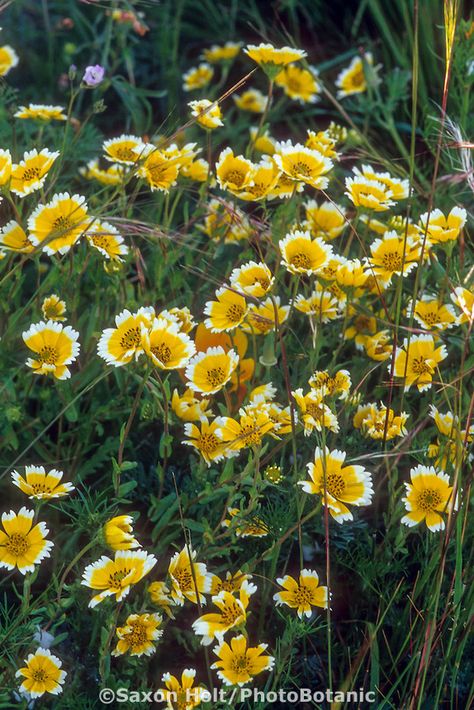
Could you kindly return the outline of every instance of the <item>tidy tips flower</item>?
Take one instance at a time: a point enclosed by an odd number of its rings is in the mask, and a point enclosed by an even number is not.
[[[74,486],[69,482],[62,482],[63,472],[52,468],[47,474],[43,466],[25,466],[25,477],[23,477],[16,471],[12,471],[12,482],[24,493],[31,499],[46,500],[61,497],[67,495],[74,490]]]
[[[213,651],[219,659],[210,667],[217,670],[217,674],[222,681],[227,685],[236,685],[241,686],[250,681],[257,675],[265,670],[272,670],[274,663],[274,657],[267,655],[263,655],[267,647],[267,644],[261,643],[256,647],[248,647],[247,640],[242,634],[231,639],[230,645],[224,642]]]
[[[112,656],[117,656],[122,655],[128,652],[132,656],[151,656],[156,650],[154,642],[162,636],[163,632],[159,627],[162,621],[162,617],[157,613],[146,613],[144,614],[130,614],[127,619],[124,627],[117,627],[116,634],[119,640],[115,648],[112,652]]]
[[[29,329],[21,334],[27,347],[35,353],[35,358],[27,358],[26,365],[33,369],[35,375],[46,375],[51,374],[57,379],[62,380],[70,378],[71,374],[67,366],[76,360],[79,353],[80,347],[78,341],[79,333],[68,326],[64,326],[60,323],[50,320],[46,322],[42,321],[36,324],[32,324]]]
[[[19,669],[16,673],[16,677],[22,677],[24,679],[20,686],[20,690],[26,692],[33,699],[41,697],[46,693],[57,695],[61,693],[63,689],[62,687],[67,673],[61,669],[62,663],[60,659],[51,653],[49,649],[39,647],[34,654],[30,653],[25,661],[25,666]]]
[[[319,586],[319,576],[314,570],[302,569],[297,582],[290,574],[276,580],[276,582],[285,590],[275,594],[273,598],[277,605],[285,604],[291,608],[296,609],[300,619],[305,615],[309,618],[313,612],[312,606],[327,608],[328,598],[328,589],[324,586]]]
[[[117,550],[113,560],[104,555],[97,561],[87,566],[84,572],[81,584],[95,590],[100,590],[98,594],[93,597],[89,603],[89,607],[94,607],[101,602],[108,596],[115,596],[116,602],[120,601],[128,595],[132,585],[137,584],[143,577],[147,575],[157,562],[155,556],[143,550]]]
[[[430,531],[435,532],[445,528],[445,523],[441,514],[447,511],[448,505],[452,496],[453,489],[449,484],[449,477],[442,472],[438,472],[432,467],[420,465],[410,470],[411,483],[405,483],[407,495],[402,499],[408,512],[402,519],[402,522],[410,527],[424,521]]]
[[[0,532],[0,566],[10,570],[18,569],[20,573],[33,572],[36,564],[40,563],[45,557],[49,557],[53,543],[45,538],[49,531],[44,521],[33,525],[34,511],[23,507],[17,512],[3,513],[1,518],[3,528]]]

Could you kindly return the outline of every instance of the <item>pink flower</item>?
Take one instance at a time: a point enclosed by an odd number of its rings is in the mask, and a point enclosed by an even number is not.
[[[93,66],[87,66],[84,73],[82,80],[88,87],[94,87],[99,85],[103,81],[105,73],[105,69],[100,65],[95,65]]]

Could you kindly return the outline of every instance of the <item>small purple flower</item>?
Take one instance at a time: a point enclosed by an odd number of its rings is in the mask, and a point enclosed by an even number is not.
[[[87,86],[92,87],[98,86],[102,82],[104,78],[105,73],[105,69],[100,65],[93,66],[87,66],[84,73],[82,80]]]

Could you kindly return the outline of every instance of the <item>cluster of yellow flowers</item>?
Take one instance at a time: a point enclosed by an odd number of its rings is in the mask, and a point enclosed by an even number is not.
[[[439,254],[450,257],[467,221],[466,209],[456,206],[446,214],[436,207],[411,220],[396,214],[400,202],[410,196],[409,181],[366,163],[345,174],[340,161],[348,130],[334,124],[321,131],[307,130],[305,138],[276,140],[263,123],[251,129],[246,151],[240,153],[226,145],[213,161],[201,159],[198,143],[123,134],[103,142],[103,153],[79,170],[82,178],[99,181],[114,194],[136,179],[136,188],[167,193],[190,180],[203,184],[196,219],[209,247],[250,246],[255,256],[232,263],[200,308],[128,305],[115,316],[115,324],[98,332],[97,355],[111,368],[135,368],[145,381],[155,378],[166,396],[161,377],[177,378],[168,404],[182,429],[184,441],[208,467],[250,451],[256,481],[261,481],[260,453],[267,444],[312,436],[317,442],[304,479],[293,481],[293,491],[316,496],[327,515],[340,524],[353,520],[353,508],[370,506],[374,496],[374,475],[331,442],[350,413],[352,435],[383,443],[406,436],[409,413],[387,401],[362,401],[350,364],[339,365],[338,353],[345,346],[372,368],[387,367],[391,383],[416,396],[442,381],[441,364],[449,357],[445,333],[472,329],[474,314],[474,292],[465,286],[419,289],[395,318],[387,298],[410,277],[416,279],[427,264],[440,264]],[[266,644],[250,645],[247,623],[257,588],[248,572],[228,570],[224,579],[209,571],[189,542],[169,560],[166,579],[153,581],[147,588],[149,600],[160,612],[129,613],[115,630],[117,642],[112,654],[151,655],[180,607],[189,601],[199,609],[191,629],[205,647],[215,642],[213,668],[226,685],[241,685],[275,664]],[[58,261],[82,239],[111,263],[126,261],[130,251],[112,217],[90,214],[85,195],[57,192],[50,195],[59,177],[61,152],[32,148],[16,159],[9,149],[0,149],[0,188],[16,216],[0,229],[0,256],[20,253],[25,260],[40,253]],[[471,461],[466,447],[474,438],[474,425],[463,425],[452,411],[442,413],[432,404],[428,413],[438,431],[426,454],[433,465],[420,464],[410,469],[401,522],[411,527],[424,521],[429,531],[443,530],[446,517],[459,503],[449,475],[457,461]],[[95,592],[88,606],[93,608],[109,597],[119,603],[157,566],[157,557],[143,549],[134,535],[132,516],[120,515],[108,520],[94,540],[114,551],[85,566],[81,583]],[[274,83],[292,100],[313,104],[323,90],[317,70],[306,64],[304,50],[250,44],[244,52],[264,70],[271,88],[267,98],[254,88],[233,97],[237,107],[265,116],[270,109]],[[21,335],[32,355],[25,363],[37,375],[66,381],[80,353],[79,332],[66,324],[68,306],[55,292],[41,301],[42,320],[32,323]],[[3,512],[0,536],[0,567],[26,574],[51,553],[46,523],[37,522],[34,509]],[[327,324],[338,329],[339,350],[302,383],[291,382],[298,363],[288,365],[283,337],[293,320],[314,351]],[[296,579],[288,574],[276,579],[275,603],[294,609],[300,619],[328,606],[329,592],[314,569],[300,569]],[[33,698],[61,692],[65,677],[60,660],[41,645],[18,671],[24,690]],[[14,470],[11,482],[31,499],[46,500],[68,495],[75,490],[59,470],[27,465],[23,476]],[[230,63],[240,52],[241,44],[231,42],[204,50],[201,64],[183,75],[185,92],[207,88],[217,63]],[[378,68],[369,52],[341,72],[336,82],[340,99],[366,91],[369,82],[376,83]],[[236,507],[225,507],[220,525],[235,538],[261,538],[270,532],[265,516],[246,519]],[[206,98],[189,102],[192,120],[209,131],[224,125],[220,103]],[[68,118],[60,106],[29,104],[15,112],[17,120],[64,121]],[[180,680],[166,672],[163,693],[181,693],[192,689],[197,671],[184,668]],[[255,374],[276,366],[280,351],[286,388],[281,400],[269,376],[255,382]],[[0,47],[0,77],[19,61],[11,47]],[[268,484],[278,486],[284,478],[276,464],[263,473]],[[289,218],[280,216],[279,205],[296,205]],[[202,686],[195,686],[192,707],[201,703]],[[248,205],[263,207],[260,221]],[[202,614],[202,607],[210,600],[214,611]],[[335,200],[326,192],[334,186]]]

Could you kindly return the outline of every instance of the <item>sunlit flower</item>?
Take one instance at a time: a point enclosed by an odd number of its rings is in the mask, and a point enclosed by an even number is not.
[[[412,336],[410,340],[404,339],[402,348],[397,348],[395,354],[394,372],[395,376],[404,379],[404,388],[406,392],[415,383],[419,391],[425,391],[431,387],[433,377],[440,362],[447,357],[448,353],[444,345],[436,347],[434,339],[431,335],[421,335],[417,336]]]
[[[267,655],[262,655],[267,648],[267,644],[262,643],[255,647],[247,647],[247,640],[243,635],[239,635],[231,640],[230,647],[225,641],[215,649],[214,652],[220,660],[211,665],[211,669],[217,669],[217,676],[227,685],[236,685],[241,686],[253,679],[253,677],[265,670],[272,670],[274,663],[274,657]]]
[[[271,79],[275,78],[284,66],[303,59],[306,55],[306,51],[285,46],[281,48],[276,48],[270,44],[261,43],[260,45],[248,45],[244,50],[247,55],[263,68]]]
[[[457,287],[450,295],[451,299],[455,305],[455,306],[459,308],[461,312],[458,316],[458,324],[469,323],[474,320],[474,291],[461,287]]]
[[[139,161],[146,146],[140,138],[132,135],[123,134],[119,136],[105,141],[103,145],[106,160],[115,163],[127,165],[133,165]]]
[[[405,483],[407,495],[403,499],[407,513],[400,521],[411,527],[425,520],[428,529],[434,532],[445,529],[445,523],[441,514],[446,512],[452,497],[453,489],[449,484],[449,477],[442,472],[438,472],[432,467],[420,465],[410,470],[411,483]]]
[[[238,421],[230,417],[217,417],[215,421],[218,426],[217,432],[220,438],[225,442],[229,450],[234,451],[238,451],[244,448],[254,446],[260,446],[264,435],[271,432],[275,427],[266,410],[262,408],[256,410],[242,408],[239,412],[240,417]]]
[[[12,165],[12,159],[10,151],[7,149],[0,149],[0,186],[4,185],[10,180]]]
[[[52,294],[44,299],[41,308],[43,316],[46,320],[59,321],[65,321],[66,303],[59,298],[56,294]]]
[[[457,320],[453,306],[446,304],[440,303],[437,297],[424,296],[421,300],[417,300],[413,309],[413,303],[410,303],[407,309],[407,316],[413,315],[414,319],[424,328],[428,330],[444,330],[452,327],[456,324]]]
[[[142,323],[142,344],[145,352],[157,368],[166,370],[183,368],[194,354],[196,350],[193,342],[189,336],[180,330],[177,323],[171,323],[162,318],[155,319],[149,328]]]
[[[168,155],[163,151],[159,150],[154,146],[149,143],[147,149],[142,151],[144,159],[137,171],[137,175],[146,179],[149,186],[152,191],[159,191],[168,192],[176,183],[181,163],[179,156]]]
[[[76,194],[71,196],[67,193],[58,193],[46,204],[39,204],[28,219],[28,226],[30,233],[30,240],[36,246],[40,246],[49,256],[57,253],[66,254],[86,230],[88,224],[87,207],[84,197]]]
[[[337,153],[335,149],[336,145],[336,140],[329,135],[327,131],[323,131],[315,132],[309,129],[307,131],[308,137],[305,142],[305,147],[315,150],[327,157],[332,158],[337,158]]]
[[[398,436],[405,436],[407,432],[405,425],[409,415],[405,412],[401,412],[398,416],[391,408],[387,409],[381,402],[379,407],[375,402],[374,404],[359,405],[353,419],[353,424],[356,429],[360,429],[361,433],[365,436],[375,440],[390,440]]]
[[[203,127],[209,129],[213,129],[224,125],[222,119],[222,113],[218,104],[207,99],[201,99],[203,100],[189,102],[188,105],[191,109],[191,115],[197,118],[197,123]]]
[[[317,189],[326,189],[329,181],[325,176],[333,167],[333,163],[331,159],[323,155],[318,151],[308,148],[301,144],[292,144],[290,140],[282,143],[278,143],[273,158],[281,171],[289,178],[296,181],[300,181]]]
[[[365,506],[370,504],[373,494],[371,474],[361,466],[355,465],[343,466],[347,453],[336,450],[330,451],[326,446],[323,450],[317,447],[315,451],[314,461],[307,464],[308,473],[311,480],[298,481],[298,483],[306,493],[321,495],[323,506],[327,506],[331,515],[337,522],[341,523],[347,520],[352,520],[353,516],[346,504],[358,506]]]
[[[34,246],[21,226],[14,220],[10,220],[0,231],[0,247],[7,250],[16,252],[27,253],[34,251]]]
[[[183,76],[183,89],[187,92],[197,90],[203,88],[209,84],[214,74],[214,70],[211,65],[205,62],[188,70]]]
[[[224,458],[226,454],[225,448],[222,441],[219,423],[215,420],[210,423],[203,420],[199,428],[196,424],[189,422],[185,423],[184,428],[184,432],[187,439],[181,443],[194,447],[202,456],[209,467],[213,461],[218,461]]]
[[[401,179],[392,177],[389,172],[376,172],[371,165],[362,165],[361,169],[354,167],[353,170],[356,176],[367,180],[374,181],[381,183],[389,189],[394,200],[406,199],[409,194],[409,179]],[[405,233],[406,229],[401,229],[402,232]]]
[[[34,370],[34,374],[39,375],[53,374],[56,379],[64,380],[70,378],[70,372],[67,366],[76,360],[80,350],[80,346],[77,340],[80,334],[69,326],[64,326],[60,323],[50,320],[46,322],[42,321],[36,324],[32,324],[28,330],[21,334],[27,347],[35,353],[36,357],[27,359],[26,365]]]
[[[206,604],[205,594],[209,593],[211,585],[211,578],[204,563],[198,563],[194,561],[196,557],[196,551],[189,549],[185,546],[181,551],[174,554],[170,562],[168,570],[171,581],[171,596],[176,604],[182,606],[186,598],[196,604],[198,593],[201,604]]]
[[[133,518],[128,515],[122,515],[111,518],[103,526],[102,531],[105,544],[114,551],[119,550],[128,550],[140,547],[140,544],[133,535]]]
[[[301,231],[297,230],[288,234],[284,239],[279,241],[279,246],[282,257],[282,263],[292,274],[304,274],[308,275],[316,273],[327,263],[332,254],[332,247],[324,242],[324,240],[319,237],[314,240],[309,232]]]
[[[116,634],[119,640],[111,655],[116,656],[122,655],[129,652],[131,656],[150,656],[156,651],[156,647],[153,642],[158,640],[162,636],[163,632],[159,627],[162,622],[162,617],[157,613],[146,613],[144,614],[130,614],[125,622],[125,626],[116,628]]]
[[[377,212],[385,211],[395,204],[393,199],[394,195],[392,189],[384,182],[377,180],[368,178],[354,169],[355,177],[345,177],[346,194],[356,207],[362,207],[373,210]]]
[[[229,591],[223,590],[212,597],[212,603],[217,607],[219,611],[202,615],[191,625],[196,635],[202,636],[201,643],[207,646],[215,639],[221,644],[224,634],[229,630],[240,625],[245,624],[247,616],[246,612],[251,596],[257,589],[256,585],[250,583],[245,580],[240,587],[237,597]]]
[[[313,199],[304,204],[306,217],[305,228],[308,229],[313,237],[321,237],[326,240],[332,240],[339,236],[345,228],[346,224],[345,209],[326,200],[319,205]]]
[[[305,436],[310,435],[315,428],[320,433],[323,429],[327,429],[336,433],[340,430],[336,416],[325,402],[321,393],[315,389],[311,389],[305,396],[301,387],[292,393],[299,410],[299,416],[304,426],[304,432]]]
[[[228,513],[230,517],[222,521],[222,526],[228,528],[232,526],[236,536],[244,538],[249,537],[256,537],[258,538],[267,536],[269,531],[267,526],[258,516],[247,516],[244,520],[241,516],[238,508],[228,508]]]
[[[315,103],[318,99],[318,95],[320,89],[316,79],[318,73],[314,70],[303,69],[293,65],[287,65],[283,70],[279,72],[275,78],[275,84],[282,88],[288,97],[301,103]]]
[[[122,182],[124,174],[124,170],[119,163],[112,163],[111,165],[104,169],[99,166],[99,159],[91,159],[85,167],[80,167],[79,172],[83,177],[89,180],[96,180],[102,184],[109,185],[117,185]]]
[[[275,186],[280,177],[281,173],[275,162],[267,156],[264,156],[260,162],[254,165],[250,183],[244,189],[234,193],[241,199],[248,201],[256,201],[265,199],[270,197]]]
[[[245,321],[242,325],[242,330],[257,335],[264,335],[274,330],[285,322],[288,317],[290,308],[288,305],[282,306],[280,303],[280,297],[276,296],[273,300],[269,297],[258,305],[254,303],[250,304],[248,313]]]
[[[47,474],[43,466],[25,466],[25,475],[23,478],[15,469],[12,473],[12,482],[24,493],[33,499],[44,500],[56,498],[67,495],[74,490],[74,486],[68,482],[61,483],[63,472],[52,468]]]
[[[237,353],[232,349],[227,352],[220,346],[208,348],[205,352],[198,352],[191,360],[188,364],[185,372],[189,387],[194,391],[206,394],[212,394],[222,389],[230,379],[232,374],[236,368],[239,360]]]
[[[351,386],[351,379],[349,371],[342,369],[337,372],[331,377],[327,370],[321,370],[315,371],[308,381],[311,388],[316,390],[324,397],[337,397],[341,400],[347,399]]]
[[[273,287],[274,279],[270,270],[266,264],[262,262],[257,263],[253,261],[249,261],[240,267],[233,270],[230,276],[230,284],[235,290],[243,292],[246,296],[252,296],[256,298],[261,298]]]
[[[335,84],[338,88],[337,97],[342,98],[356,94],[364,93],[367,89],[367,84],[366,69],[364,62],[372,68],[373,64],[373,57],[371,53],[366,53],[363,60],[359,55],[353,58],[349,66],[342,70],[337,77]]]
[[[378,239],[374,240],[370,247],[371,255],[369,259],[370,268],[369,272],[379,278],[383,283],[387,284],[391,282],[393,275],[401,275],[405,276],[417,267],[420,254],[420,247],[410,239],[391,231],[384,234],[383,239]]]
[[[7,45],[0,46],[0,77],[7,75],[11,69],[17,66],[19,62],[19,58],[15,51],[11,46]]]
[[[175,604],[170,596],[170,590],[164,581],[155,581],[150,584],[147,590],[151,600],[153,603],[165,612],[168,618],[173,619],[175,618],[170,608]]]
[[[242,156],[235,156],[232,149],[228,147],[221,152],[216,167],[216,177],[219,184],[222,189],[228,189],[233,192],[240,191],[252,183],[253,163]]]
[[[53,546],[51,541],[46,540],[46,535],[50,532],[43,521],[33,526],[34,511],[23,507],[18,512],[2,513],[2,522],[3,530],[0,530],[0,566],[10,570],[17,568],[22,575],[34,571],[35,565],[40,563],[45,558],[50,556],[50,551]]]
[[[181,397],[175,388],[172,395],[171,406],[173,411],[183,422],[193,422],[195,421],[208,422],[208,418],[213,412],[208,408],[210,400],[205,398],[198,398],[191,389],[186,389]]]
[[[96,219],[85,233],[86,238],[90,245],[96,249],[107,259],[114,261],[123,261],[122,257],[128,254],[128,248],[124,243],[123,239],[116,227],[107,222]]]
[[[422,235],[426,234],[430,245],[443,244],[457,239],[466,222],[467,214],[464,208],[455,207],[445,216],[441,210],[437,209],[432,210],[431,213],[425,213],[420,216],[419,221],[419,228]]]
[[[226,62],[235,58],[239,53],[242,45],[240,43],[228,41],[223,45],[213,45],[209,48],[203,50],[202,58],[207,62],[211,63]]]
[[[245,298],[234,291],[224,286],[216,291],[217,301],[209,301],[205,303],[204,313],[209,316],[205,321],[206,327],[213,332],[230,331],[234,329],[241,324],[247,314],[248,308]]]
[[[339,317],[340,315],[339,302],[330,291],[322,287],[320,283],[316,283],[315,288],[309,296],[305,297],[301,294],[297,296],[294,302],[295,309],[307,315],[315,318],[318,323],[327,323]]]
[[[63,690],[62,686],[66,677],[67,673],[61,669],[62,663],[60,659],[51,653],[49,649],[39,647],[34,654],[30,653],[25,661],[26,665],[18,670],[15,675],[24,678],[20,686],[20,691],[28,692],[28,697],[33,699],[41,697],[46,693],[54,695],[59,695]]]
[[[89,603],[89,607],[94,607],[101,602],[108,596],[115,595],[115,599],[118,603],[127,596],[132,585],[136,584],[153,568],[157,561],[154,555],[149,554],[143,550],[117,550],[113,560],[104,555],[97,561],[87,566],[84,572],[81,584],[95,590],[100,590],[99,594],[95,595]]]
[[[240,94],[234,93],[232,96],[235,103],[239,109],[253,113],[263,113],[266,108],[268,99],[259,89],[247,89]]]
[[[319,585],[319,577],[315,570],[303,569],[300,573],[298,582],[291,575],[286,575],[282,578],[277,578],[276,581],[284,590],[275,594],[273,598],[277,605],[285,605],[297,610],[298,617],[302,619],[304,614],[309,618],[313,612],[312,606],[327,608],[328,600],[328,591],[327,587]]]
[[[13,117],[23,119],[32,119],[47,122],[54,120],[64,121],[68,119],[64,114],[64,108],[60,106],[36,104],[31,102],[27,107],[21,105],[15,113]]]
[[[201,686],[193,686],[196,673],[195,669],[186,669],[181,672],[181,682],[174,676],[169,673],[164,673],[161,680],[165,683],[166,689],[160,689],[163,698],[167,703],[168,710],[191,710],[200,705],[204,696],[203,694],[208,692]]]
[[[23,160],[18,164],[12,164],[11,175],[10,190],[20,197],[24,197],[41,188],[44,184],[48,173],[54,162],[59,155],[59,151],[51,152],[47,149],[43,149],[38,153],[37,149],[33,149],[24,153]]]
[[[137,359],[144,352],[144,348],[142,336],[142,325],[149,329],[154,318],[154,312],[153,308],[140,308],[137,312],[133,314],[126,310],[116,316],[115,320],[116,324],[116,328],[111,328],[104,330],[100,338],[97,349],[98,353],[108,364],[117,367],[128,364],[133,358]]]

